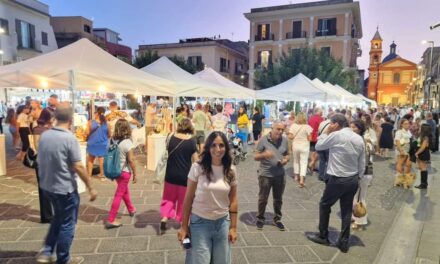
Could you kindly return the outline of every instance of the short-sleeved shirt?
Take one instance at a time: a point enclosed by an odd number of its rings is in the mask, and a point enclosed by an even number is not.
[[[121,168],[122,168],[122,171],[126,172],[130,172],[130,169],[127,158],[128,154],[129,151],[135,147],[131,139],[123,139],[118,145]]]
[[[22,127],[28,128],[30,125],[30,119],[29,115],[22,113],[21,113],[18,115],[17,122],[19,122],[19,126]]]
[[[298,143],[308,143],[308,137],[312,132],[313,131],[312,127],[306,124],[304,124],[300,125],[295,123],[291,125],[289,132],[290,133],[294,136],[293,142]]]
[[[192,118],[194,125],[194,129],[197,131],[204,131],[207,126],[208,121],[208,117],[207,116],[203,111],[199,110],[198,110],[193,113],[193,118]]]
[[[218,131],[225,132],[227,124],[228,124],[229,120],[229,118],[223,114],[221,113],[217,113],[219,114],[214,115],[211,117],[213,129],[214,131]]]
[[[324,120],[321,116],[314,114],[316,115],[311,116],[308,122],[308,123],[312,128],[313,129],[312,134],[311,142],[317,142],[318,132],[319,126],[322,121],[324,121]]]
[[[46,191],[59,194],[66,194],[74,192],[77,188],[76,178],[77,176],[73,168],[73,164],[81,161],[81,156],[79,143],[75,137],[70,131],[57,127],[55,127],[42,133],[39,143],[37,161],[39,165],[38,169],[40,181],[40,187]]]
[[[256,150],[260,153],[266,151],[270,151],[273,153],[273,157],[269,159],[264,159],[260,161],[260,165],[258,171],[258,176],[271,177],[279,177],[285,175],[284,167],[279,163],[284,157],[284,156],[288,155],[288,142],[286,137],[282,136],[277,142],[273,142],[270,138],[270,133],[263,137],[258,143]]]
[[[211,180],[210,182],[199,163],[196,162],[192,164],[188,177],[191,181],[197,182],[197,186],[192,206],[192,213],[206,219],[215,220],[219,219],[227,215],[229,211],[230,202],[229,195],[231,186],[237,186],[237,176],[235,167],[232,167],[232,170],[235,175],[235,180],[228,184],[224,178],[223,166],[216,166],[212,165],[212,171]]]
[[[406,153],[408,153],[410,148],[410,141],[412,136],[410,131],[409,131],[402,129],[397,130],[395,136],[395,141],[397,141],[398,140],[403,149]]]
[[[111,131],[111,135],[113,135],[115,126],[117,121],[120,119],[125,119],[129,122],[131,122],[133,119],[130,115],[122,111],[117,110],[119,111],[110,112],[110,113],[106,115],[107,121],[108,119],[108,124],[110,127]]]
[[[265,119],[265,116],[259,113],[252,115],[252,120],[256,122],[253,125],[253,130],[256,131],[262,131],[262,120]]]
[[[165,181],[169,183],[181,186],[187,186],[188,174],[190,170],[192,161],[192,156],[197,150],[197,143],[195,138],[185,139],[180,139],[173,135],[169,140],[168,149],[169,154],[167,164],[165,177]]]

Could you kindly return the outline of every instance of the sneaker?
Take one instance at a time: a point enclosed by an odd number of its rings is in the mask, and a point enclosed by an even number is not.
[[[167,229],[167,221],[161,221],[160,226],[160,230],[162,231],[166,231]]]
[[[256,224],[257,230],[262,230],[264,226],[264,221],[258,220],[257,220]]]
[[[134,217],[136,213],[136,211],[132,211],[134,212],[129,212],[129,216],[132,217]]]
[[[85,257],[77,256],[75,257],[71,257],[68,263],[69,264],[79,264],[83,263],[85,259],[83,258]]]
[[[57,259],[56,256],[57,255],[44,255],[43,252],[40,252],[36,257],[36,262],[39,263],[55,263]]]
[[[285,227],[281,221],[274,221],[273,224],[275,226],[281,231],[285,231]]]

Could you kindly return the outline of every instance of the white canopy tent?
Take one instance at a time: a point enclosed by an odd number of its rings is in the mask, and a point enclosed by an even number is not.
[[[346,94],[346,97],[345,97],[348,102],[349,103],[354,104],[352,103],[357,104],[362,103],[362,100],[358,99],[360,98],[356,96],[345,89],[337,84],[332,86],[336,88],[334,89],[337,89],[342,93]],[[328,83],[331,85],[333,84]]]
[[[366,102],[370,104],[371,104],[372,107],[377,107],[377,102],[364,96],[364,95],[358,93],[358,94],[355,95],[357,96]]]
[[[289,101],[321,101],[323,102],[327,100],[328,94],[327,92],[315,85],[314,85],[312,81],[302,74],[300,73],[288,80],[282,83],[272,87],[256,91],[256,98],[264,100]]]
[[[248,98],[250,94],[238,92],[235,87],[229,86],[225,86],[215,83],[206,81],[195,76],[182,69],[166,57],[161,57],[161,58],[141,69],[144,71],[162,78],[170,80],[176,83],[173,93],[178,96],[208,97],[223,98]],[[240,89],[247,89],[239,86]],[[247,90],[253,92],[252,90],[248,89]]]
[[[242,86],[226,78],[211,68],[208,67],[203,70],[193,75],[203,81],[204,81],[223,87],[222,93],[224,93],[223,99],[224,98],[250,99],[255,99],[255,91],[251,89]]]
[[[325,84],[320,80],[317,78],[316,78],[312,80],[312,82],[314,85],[327,92],[329,100],[326,102],[337,103],[341,103],[343,100],[344,96],[343,92],[342,94],[339,90],[334,89],[331,87]]]
[[[28,60],[13,64],[0,67],[0,87],[7,88],[29,88],[63,90],[69,89],[70,90],[112,92],[172,96],[175,83],[144,72],[114,57],[87,39],[84,38],[72,44],[54,51]]]

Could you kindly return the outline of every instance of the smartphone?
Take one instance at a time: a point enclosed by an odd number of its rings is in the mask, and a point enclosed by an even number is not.
[[[191,241],[189,237],[185,237],[182,243],[184,249],[187,250],[191,249]]]

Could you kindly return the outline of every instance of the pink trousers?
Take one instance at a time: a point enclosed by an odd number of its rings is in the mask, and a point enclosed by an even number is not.
[[[186,186],[182,186],[164,182],[164,188],[160,211],[162,217],[173,218],[178,222],[182,222],[183,210],[183,204],[185,196],[186,190]]]
[[[113,222],[115,219],[120,207],[121,200],[124,200],[124,202],[129,212],[134,212],[136,211],[131,201],[130,196],[128,185],[131,177],[131,173],[123,171],[120,176],[120,177],[116,179],[118,185],[116,191],[112,204],[108,217],[108,222]]]

